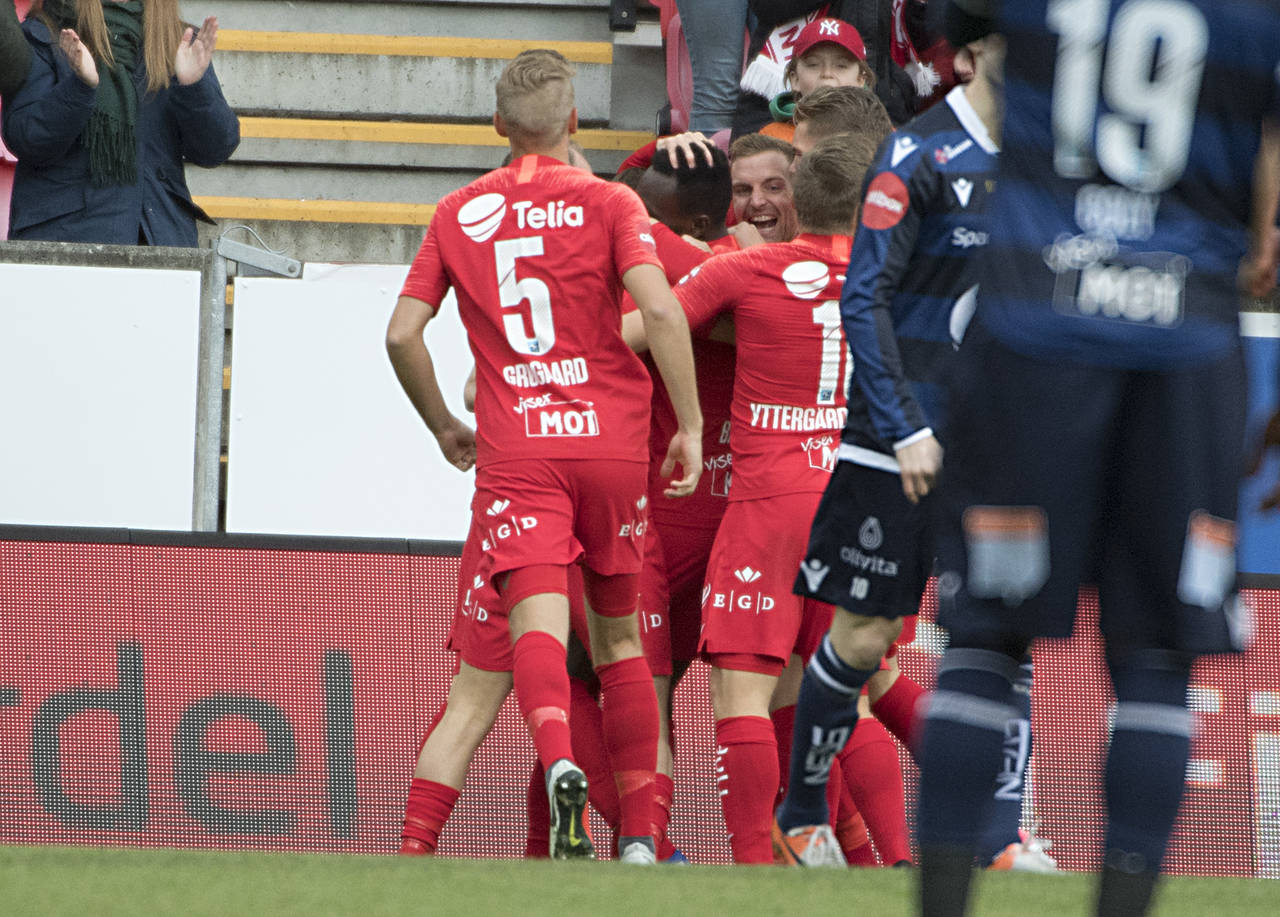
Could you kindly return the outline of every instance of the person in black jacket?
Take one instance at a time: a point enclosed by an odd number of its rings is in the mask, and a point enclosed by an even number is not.
[[[3,113],[3,141],[18,156],[10,212],[10,239],[183,246],[197,245],[196,219],[212,222],[192,201],[184,176],[184,161],[211,168],[224,162],[239,144],[239,122],[223,96],[211,64],[217,37],[217,19],[207,18],[198,32],[180,22],[176,0],[49,0],[22,25],[33,58],[25,83],[6,102]]]
[[[21,32],[21,26],[17,18],[15,5],[9,0],[0,0],[0,97],[6,98],[24,82],[30,67],[31,53]]]

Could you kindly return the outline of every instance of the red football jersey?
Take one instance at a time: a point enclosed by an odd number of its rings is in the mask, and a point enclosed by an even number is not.
[[[620,332],[621,275],[639,264],[659,264],[645,208],[630,188],[601,180],[549,157],[525,156],[441,199],[401,293],[439,307],[452,285],[476,364],[477,465],[522,458],[598,458],[647,460],[650,379],[638,357],[623,342]]]
[[[725,510],[732,460],[729,443],[730,411],[734,373],[734,349],[731,344],[694,337],[692,341],[698,391],[703,421],[703,473],[694,492],[685,498],[665,498],[661,493],[669,481],[660,478],[659,472],[670,442],[679,425],[667,391],[651,359],[645,359],[653,378],[652,416],[650,430],[650,514],[657,523],[716,529]],[[658,252],[670,282],[674,284],[713,255],[688,243],[661,223],[653,226]]]
[[[731,415],[732,481],[730,501],[823,490],[833,469],[847,411],[845,398],[852,364],[842,330],[839,300],[851,249],[851,237],[805,235],[789,243],[765,245],[711,258],[675,290],[693,327],[706,326],[718,315],[731,311],[735,320],[737,366]]]

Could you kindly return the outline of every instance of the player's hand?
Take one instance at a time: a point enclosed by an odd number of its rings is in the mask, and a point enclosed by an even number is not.
[[[744,249],[760,245],[766,244],[765,240],[755,225],[744,221],[727,228],[728,232],[735,238],[740,248]]]
[[[1240,264],[1238,275],[1238,283],[1242,292],[1253,298],[1263,298],[1269,295],[1276,286],[1277,272],[1280,267],[1280,228],[1271,227],[1261,240],[1254,244]]]
[[[96,65],[92,55],[74,30],[70,29],[62,29],[59,36],[59,47],[66,59],[74,75],[90,88],[96,88],[99,83],[99,76]]]
[[[450,464],[462,471],[468,471],[475,465],[476,451],[475,433],[471,428],[455,417],[451,417],[449,425],[436,436],[437,442],[443,455]]]
[[[664,495],[669,498],[685,497],[693,493],[702,472],[702,451],[701,436],[684,431],[677,431],[670,443],[660,474],[664,479],[673,474],[676,466],[680,466],[684,476],[674,480],[664,489]]]
[[[1270,419],[1255,453],[1250,474],[1257,474],[1261,467],[1266,453],[1273,449],[1280,449],[1280,410],[1277,410]],[[1275,510],[1280,509],[1280,480],[1265,496],[1259,506],[1260,511]]]
[[[896,455],[899,465],[904,496],[915,505],[930,492],[935,484],[942,465],[943,450],[934,436],[931,435],[896,450]]]
[[[707,166],[714,166],[713,153],[714,143],[700,132],[691,131],[671,136],[661,138],[657,141],[655,155],[666,153],[673,168],[681,168],[681,162],[678,157],[683,157],[684,162],[691,168],[697,167],[701,158]]]
[[[711,247],[704,241],[690,235],[684,234],[680,238],[690,245],[698,249],[707,253],[712,253]]]
[[[218,25],[216,17],[208,17],[204,21],[198,34],[191,28],[186,29],[181,39],[175,54],[174,67],[175,77],[180,85],[192,85],[202,78],[210,65],[216,44]]]

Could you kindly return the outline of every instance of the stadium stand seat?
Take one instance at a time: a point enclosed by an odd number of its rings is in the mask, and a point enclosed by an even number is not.
[[[228,99],[242,119],[242,144],[230,161],[216,170],[188,169],[188,182],[197,201],[220,225],[201,229],[205,239],[234,224],[251,224],[270,245],[304,261],[408,262],[416,251],[435,204],[444,195],[501,163],[506,145],[491,128],[493,82],[507,61],[528,47],[554,47],[575,63],[581,129],[577,137],[598,173],[611,174],[629,153],[652,138],[653,113],[664,98],[664,66],[656,41],[608,31],[608,2],[595,0],[579,3],[490,0],[345,5],[269,0],[226,0],[217,7],[221,27],[215,64]],[[655,10],[642,6],[640,15],[655,18]]]

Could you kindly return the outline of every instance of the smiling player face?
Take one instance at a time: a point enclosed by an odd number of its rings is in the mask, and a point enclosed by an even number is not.
[[[754,225],[766,242],[790,241],[798,231],[790,180],[790,163],[784,154],[772,150],[750,156],[736,158],[731,165],[733,206],[739,219]]]

